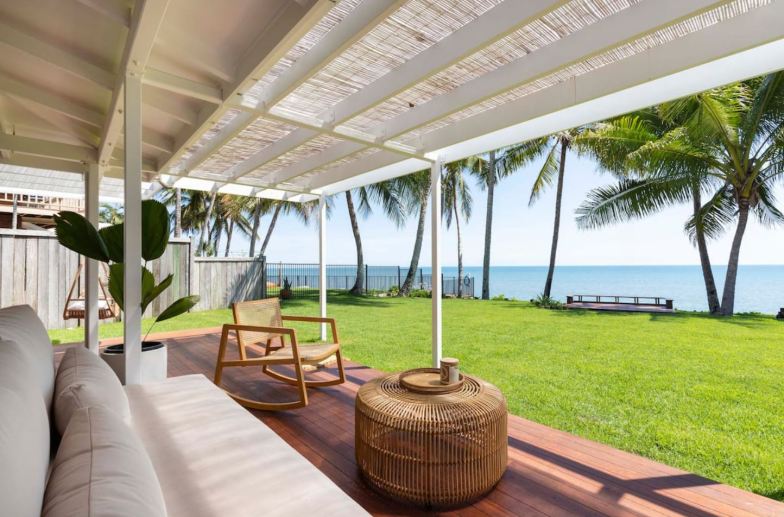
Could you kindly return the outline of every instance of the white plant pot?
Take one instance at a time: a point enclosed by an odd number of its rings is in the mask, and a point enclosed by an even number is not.
[[[141,368],[140,383],[146,383],[160,381],[167,378],[167,347],[163,342],[161,347],[155,349],[143,351],[141,355]],[[123,352],[117,353],[107,353],[107,349],[101,349],[100,354],[104,361],[109,365],[119,378],[122,384],[126,384],[125,377],[125,355]]]

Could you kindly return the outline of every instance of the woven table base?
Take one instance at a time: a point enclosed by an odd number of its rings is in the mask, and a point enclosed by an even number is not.
[[[501,478],[507,466],[507,407],[504,397],[496,387],[477,378],[466,376],[463,386],[457,391],[438,395],[414,393],[400,386],[398,374],[392,374],[369,381],[359,389],[356,399],[356,460],[363,477],[373,489],[397,500],[427,507],[454,507],[471,503],[491,490]]]

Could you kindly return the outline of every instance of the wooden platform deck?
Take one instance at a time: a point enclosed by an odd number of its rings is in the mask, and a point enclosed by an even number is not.
[[[488,496],[471,506],[443,514],[459,516],[500,515],[562,516],[603,515],[621,516],[642,515],[659,516],[686,515],[703,517],[712,516],[784,515],[784,504],[734,488],[520,418],[509,415],[509,468],[499,484]],[[310,391],[310,406],[300,410],[275,413],[253,412],[254,416],[269,426],[373,515],[429,515],[419,510],[390,502],[371,491],[359,478],[354,459],[354,396],[359,386],[381,372],[350,362],[347,369],[348,382],[340,386]],[[211,379],[218,346],[218,336],[214,334],[193,335],[185,337],[169,337],[169,376],[202,373]],[[252,396],[274,397],[284,400],[292,388],[267,378],[251,367],[225,372],[230,387]]]
[[[625,312],[660,313],[674,313],[675,310],[660,305],[640,304],[636,305],[632,304],[600,303],[592,302],[574,302],[563,305],[568,309],[580,309],[604,311]]]

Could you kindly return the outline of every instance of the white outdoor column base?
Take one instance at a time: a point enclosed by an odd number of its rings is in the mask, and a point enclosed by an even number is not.
[[[167,347],[165,344],[162,348],[141,352],[140,379],[141,384],[165,380],[167,377]],[[102,349],[99,354],[107,363],[117,375],[123,385],[125,382],[125,354],[108,354]]]

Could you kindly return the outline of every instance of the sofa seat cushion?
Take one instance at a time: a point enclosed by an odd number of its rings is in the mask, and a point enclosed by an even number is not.
[[[33,373],[32,377],[40,388],[46,407],[51,408],[54,386],[54,354],[52,345],[45,327],[32,308],[28,305],[19,305],[0,309],[0,339],[14,341],[23,347],[33,368]]]
[[[286,442],[201,374],[170,378],[158,383],[127,386],[133,425],[149,454],[158,475],[170,517],[230,515],[234,516],[349,515],[367,515],[361,507]]]
[[[48,413],[39,385],[33,380],[37,375],[36,368],[30,361],[30,357],[24,346],[13,341],[0,340],[0,515],[16,516],[40,515],[50,456],[50,441],[51,437]]]
[[[116,374],[99,356],[83,347],[72,347],[66,351],[58,369],[55,383],[54,416],[56,426],[59,433],[63,434],[74,411],[84,407],[103,406],[113,411],[126,423],[130,424],[130,409],[126,394]]]
[[[142,445],[134,433],[115,413],[104,407],[81,408],[74,412],[58,449],[47,486],[44,500],[43,517],[67,517],[78,516],[101,517],[134,517],[138,516],[165,517],[166,509],[154,469]]]

